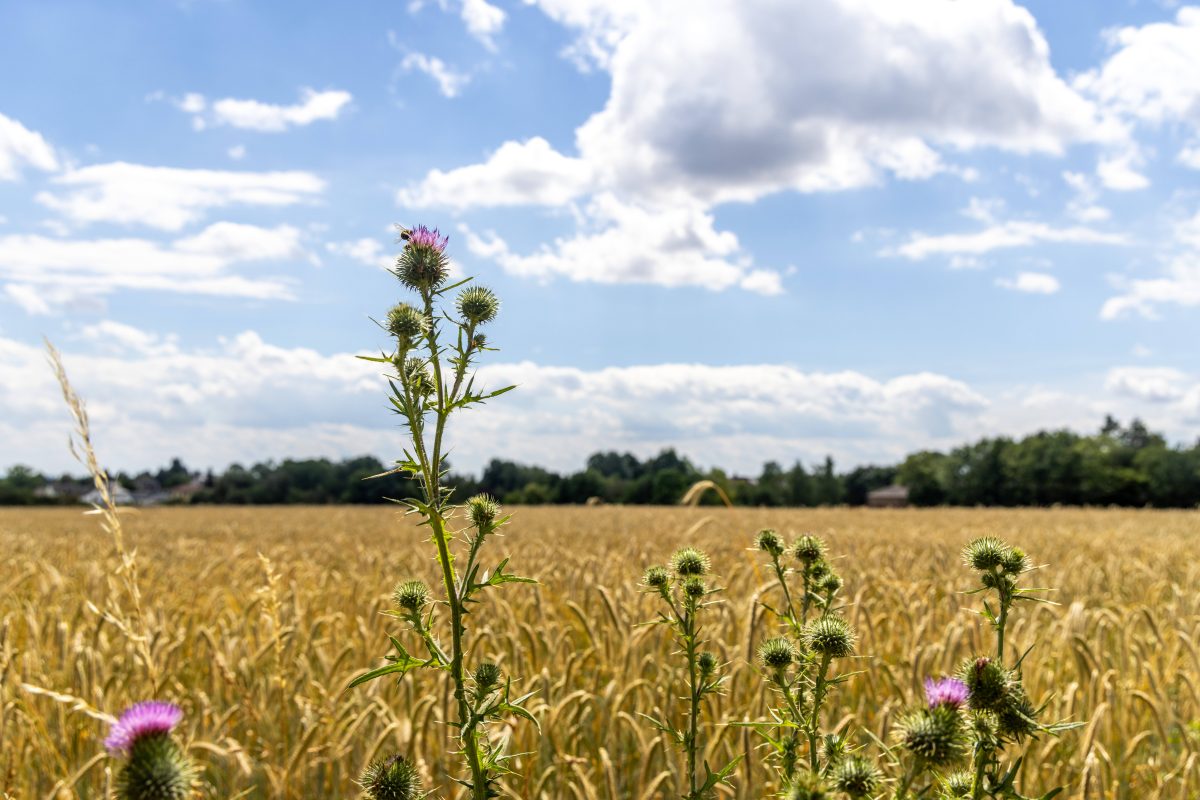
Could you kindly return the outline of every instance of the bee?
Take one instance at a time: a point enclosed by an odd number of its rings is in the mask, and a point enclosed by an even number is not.
[[[411,236],[411,230],[401,225],[397,224],[395,226],[398,233],[399,241],[409,242]]]

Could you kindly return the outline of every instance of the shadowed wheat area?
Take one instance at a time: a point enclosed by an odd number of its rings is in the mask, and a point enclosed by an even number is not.
[[[845,581],[846,616],[861,632],[859,669],[827,714],[827,724],[850,723],[886,739],[901,707],[919,700],[922,678],[951,672],[961,660],[990,647],[972,598],[959,593],[974,583],[957,554],[970,538],[991,533],[1023,547],[1042,568],[1029,583],[1056,587],[1057,606],[1019,604],[1009,635],[1019,651],[1036,643],[1023,672],[1032,697],[1048,701],[1045,718],[1083,720],[1084,728],[1033,744],[1026,766],[1027,792],[1067,783],[1071,798],[1196,798],[1200,787],[1200,513],[1096,510],[730,510],[598,507],[521,509],[495,550],[542,584],[493,594],[467,619],[478,645],[536,695],[532,705],[545,733],[539,741],[530,726],[514,727],[513,751],[525,753],[506,783],[513,797],[546,799],[646,800],[680,795],[673,757],[638,713],[682,711],[668,687],[680,685],[661,630],[636,625],[655,616],[655,602],[638,591],[641,572],[687,542],[706,548],[726,591],[706,634],[729,663],[730,687],[711,707],[719,723],[764,716],[766,694],[752,660],[753,648],[773,626],[757,603],[771,584],[750,544],[761,527],[823,535]],[[139,669],[132,642],[98,617],[115,563],[111,538],[76,510],[0,510],[0,545],[7,556],[0,597],[0,787],[13,798],[104,797],[109,779],[101,742],[107,727],[80,708],[116,712],[132,701],[156,695],[186,708],[186,737],[214,798],[353,798],[360,767],[382,751],[432,755],[419,765],[434,779],[457,762],[444,759],[450,698],[446,686],[425,672],[344,691],[348,682],[387,651],[387,634],[404,637],[401,623],[383,615],[393,584],[408,577],[438,579],[421,531],[391,508],[152,509],[124,517],[130,546],[136,547],[151,650],[162,672],[158,687]],[[725,797],[763,798],[771,791],[752,732],[725,726],[708,747],[713,764],[738,753],[747,756]],[[74,696],[55,699],[36,688]]]

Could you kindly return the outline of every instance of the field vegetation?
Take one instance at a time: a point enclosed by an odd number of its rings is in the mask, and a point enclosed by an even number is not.
[[[904,708],[920,701],[924,677],[951,674],[963,659],[988,648],[991,634],[969,610],[978,607],[958,552],[969,539],[990,533],[1020,543],[1038,565],[1036,584],[1055,587],[1055,605],[1021,605],[1009,625],[1009,640],[1018,652],[1036,644],[1022,669],[1031,697],[1051,697],[1043,717],[1084,722],[1079,730],[1032,743],[1024,767],[1027,794],[1066,784],[1062,797],[1185,800],[1200,796],[1200,519],[1195,511],[1035,510],[692,509],[611,507],[517,509],[516,524],[489,546],[541,583],[490,597],[488,614],[467,616],[470,641],[499,663],[542,726],[500,724],[491,733],[521,755],[502,784],[509,796],[542,800],[654,800],[686,793],[686,780],[668,742],[638,715],[682,720],[686,661],[673,656],[669,637],[636,623],[654,617],[657,599],[638,584],[644,567],[689,544],[708,552],[726,592],[707,613],[706,635],[727,666],[725,692],[706,698],[705,757],[714,765],[743,757],[721,797],[764,798],[775,787],[756,733],[728,723],[764,718],[769,701],[755,659],[756,648],[772,631],[761,605],[774,577],[751,546],[759,528],[822,535],[845,582],[845,616],[859,634],[860,673],[841,686],[826,713],[826,728],[852,723],[887,741]],[[0,509],[0,544],[6,557],[0,605],[0,791],[13,798],[105,797],[116,769],[103,750],[108,715],[149,696],[171,699],[183,706],[182,740],[203,771],[203,793],[212,798],[350,798],[364,763],[390,752],[412,753],[427,785],[446,786],[461,772],[443,721],[454,717],[449,677],[434,673],[345,689],[401,627],[383,613],[396,580],[417,576],[436,586],[439,568],[429,554],[428,533],[393,508],[165,508],[123,515],[126,548],[137,551],[143,643],[129,637],[100,615],[120,591],[112,537],[75,509]],[[157,669],[142,669],[146,648]]]

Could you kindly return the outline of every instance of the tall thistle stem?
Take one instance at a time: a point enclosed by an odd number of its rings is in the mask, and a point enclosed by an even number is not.
[[[450,265],[444,253],[446,238],[421,226],[401,233],[406,245],[394,272],[404,285],[420,295],[420,307],[402,303],[390,310],[385,327],[395,340],[395,351],[366,359],[393,367],[391,405],[405,420],[412,446],[389,474],[404,473],[416,479],[421,497],[403,501],[430,529],[440,571],[445,605],[449,611],[449,654],[444,651],[433,632],[436,621],[427,585],[414,579],[398,584],[393,595],[399,610],[388,613],[406,622],[426,651],[427,658],[416,658],[395,637],[388,665],[357,677],[351,687],[389,674],[399,678],[413,670],[429,668],[450,673],[457,719],[452,722],[469,777],[460,781],[469,787],[472,800],[500,797],[498,778],[506,772],[508,756],[488,740],[486,725],[508,715],[535,721],[522,704],[530,695],[513,698],[497,664],[483,661],[471,672],[466,663],[469,650],[465,621],[468,603],[479,603],[478,593],[505,583],[535,581],[505,572],[507,559],[481,577],[478,559],[484,540],[508,521],[493,498],[481,495],[467,499],[465,507],[474,535],[467,537],[468,555],[464,570],[456,571],[454,551],[458,536],[450,521],[459,507],[451,503],[452,489],[443,485],[445,436],[452,413],[503,394],[513,386],[486,394],[473,391],[473,379],[467,379],[473,358],[488,349],[477,328],[495,318],[499,304],[493,292],[481,287],[462,288],[454,302],[457,317],[440,307],[447,292],[467,282],[444,287]],[[411,764],[398,755],[370,764],[360,780],[369,798],[411,800],[425,797]],[[457,343],[443,346],[439,337],[443,321],[458,326]],[[427,421],[432,423],[432,437],[428,436]]]

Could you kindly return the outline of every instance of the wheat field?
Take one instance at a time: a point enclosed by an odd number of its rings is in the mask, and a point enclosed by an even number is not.
[[[512,729],[514,751],[525,753],[507,784],[511,796],[543,800],[649,800],[679,795],[674,755],[637,714],[680,711],[671,687],[678,678],[661,630],[636,624],[654,617],[654,603],[637,585],[643,569],[686,542],[708,549],[726,592],[707,634],[728,663],[729,690],[710,707],[718,727],[708,743],[710,760],[745,755],[726,797],[764,798],[773,790],[752,732],[725,724],[765,714],[765,694],[751,658],[754,645],[773,627],[758,602],[771,581],[749,545],[760,527],[824,535],[846,581],[847,616],[861,633],[859,674],[835,697],[826,726],[852,725],[886,739],[900,709],[917,700],[922,678],[952,671],[960,660],[990,646],[968,595],[973,576],[958,562],[958,549],[973,536],[995,534],[1027,549],[1059,606],[1020,606],[1009,633],[1018,650],[1034,644],[1024,674],[1034,699],[1049,698],[1045,717],[1083,721],[1084,728],[1033,744],[1026,766],[1026,792],[1067,783],[1066,797],[1186,800],[1200,793],[1200,513],[1104,510],[752,510],[591,507],[522,508],[493,551],[542,585],[505,587],[469,620],[473,642],[536,694],[533,707],[544,732],[539,741],[528,723]],[[352,676],[381,662],[389,633],[403,635],[396,621],[383,615],[392,585],[406,577],[437,578],[421,532],[392,508],[160,508],[124,516],[128,546],[136,548],[148,646],[160,673],[157,686],[137,659],[136,644],[97,614],[113,590],[114,544],[92,518],[71,510],[0,510],[0,545],[6,555],[0,597],[0,787],[8,798],[104,798],[112,774],[101,744],[107,726],[95,716],[152,696],[175,700],[187,710],[184,734],[205,770],[206,796],[217,798],[354,798],[357,772],[371,757],[396,750],[417,757],[428,778],[445,787],[448,688],[424,673],[344,691]]]

